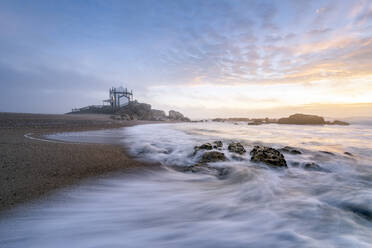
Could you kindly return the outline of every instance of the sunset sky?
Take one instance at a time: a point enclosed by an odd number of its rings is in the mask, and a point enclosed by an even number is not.
[[[297,112],[317,114],[331,117],[354,116],[372,116],[372,1],[337,0],[333,1],[246,1],[190,0],[180,1],[168,0],[140,1],[29,1],[1,0],[0,8],[0,111],[16,112],[63,113],[73,108],[99,103],[108,96],[108,87],[122,85],[134,90],[136,100],[150,103],[154,108],[166,110],[175,109],[192,118],[227,117],[277,117]]]

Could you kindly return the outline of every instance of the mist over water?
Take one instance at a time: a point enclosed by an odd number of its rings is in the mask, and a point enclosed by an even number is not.
[[[302,126],[273,124],[257,126],[249,126],[243,123],[187,123],[183,124],[167,124],[143,125],[117,130],[57,134],[48,138],[70,141],[108,142],[110,137],[126,146],[133,155],[140,159],[159,162],[165,166],[160,170],[149,170],[123,175],[113,175],[87,181],[78,186],[57,193],[48,199],[23,206],[0,215],[0,247],[216,247],[370,247],[372,243],[372,127],[365,125],[337,126]],[[222,139],[224,146],[224,152],[230,161],[210,164],[214,166],[229,168],[229,174],[223,180],[209,174],[185,173],[174,170],[172,166],[182,166],[195,164],[203,153],[193,154],[193,146]],[[284,154],[288,164],[287,169],[276,169],[250,162],[249,151],[258,144],[279,148],[290,145],[301,151],[301,155]],[[237,159],[225,149],[230,141],[240,141],[248,152]],[[302,165],[309,162],[317,163],[323,170],[306,170]]]

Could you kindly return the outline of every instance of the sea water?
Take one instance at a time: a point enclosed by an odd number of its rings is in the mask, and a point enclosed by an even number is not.
[[[245,123],[209,123],[156,124],[135,126],[123,129],[58,134],[47,137],[55,140],[111,143],[122,144],[137,159],[160,162],[163,169],[118,174],[90,180],[66,190],[61,190],[47,199],[24,205],[0,215],[0,247],[75,247],[79,248],[92,247],[372,247],[372,126],[364,125],[338,126],[303,126],[270,124],[251,127]],[[198,162],[203,152],[194,153],[194,146],[220,139],[225,144],[222,150],[229,161],[209,164],[213,166],[228,168],[229,173],[221,179],[213,175],[179,171],[174,168],[192,165]],[[279,149],[285,146],[295,147],[301,154],[284,153],[288,168],[276,169],[260,163],[251,163],[249,152],[256,145],[264,145]],[[244,155],[235,156],[226,149],[229,142],[240,142],[248,152]],[[305,163],[317,163],[321,170],[306,170]]]

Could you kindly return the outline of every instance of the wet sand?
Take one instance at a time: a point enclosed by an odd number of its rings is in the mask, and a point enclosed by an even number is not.
[[[0,210],[8,209],[18,204],[29,200],[47,196],[50,191],[79,182],[80,179],[97,176],[116,171],[125,171],[152,166],[156,166],[133,160],[126,153],[122,146],[105,144],[63,143],[48,142],[26,138],[24,134],[30,134],[31,137],[39,138],[43,135],[59,132],[95,130],[117,128],[150,123],[146,121],[113,121],[109,115],[53,115],[6,113],[0,113]]]

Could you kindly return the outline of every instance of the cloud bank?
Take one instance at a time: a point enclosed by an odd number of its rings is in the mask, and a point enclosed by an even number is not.
[[[279,109],[282,114],[296,110],[310,110],[305,106],[312,106],[321,113],[337,112],[340,105],[372,103],[372,3],[367,1],[187,1],[92,1],[88,2],[70,1],[36,1],[21,3],[14,1],[1,1],[0,6],[0,74],[1,78],[0,111],[64,113],[74,107],[100,103],[111,86],[122,85],[134,89],[137,99],[151,103],[158,108],[178,108],[192,117],[222,115],[259,115],[263,110],[274,115],[273,109]],[[364,108],[360,108],[359,114],[368,115]]]

